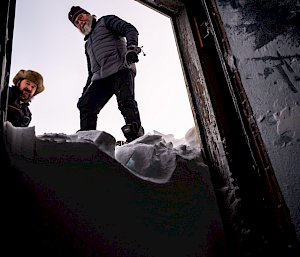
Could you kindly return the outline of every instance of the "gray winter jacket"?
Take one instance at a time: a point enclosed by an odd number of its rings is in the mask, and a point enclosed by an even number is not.
[[[134,45],[138,45],[138,32],[134,26],[114,15],[108,15],[94,21],[93,27],[91,33],[85,37],[86,42],[85,45],[85,52],[87,57],[89,77],[88,76],[87,86],[92,81],[102,79],[111,75],[124,68],[124,58],[127,50],[127,46]],[[130,68],[135,72],[137,72],[134,63]]]

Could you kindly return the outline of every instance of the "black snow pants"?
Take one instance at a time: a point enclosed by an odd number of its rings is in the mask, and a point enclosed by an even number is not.
[[[79,99],[77,106],[80,112],[80,131],[89,130],[96,130],[97,123],[97,119],[98,115],[101,110],[114,94],[116,96],[119,110],[124,118],[126,125],[134,126],[137,131],[141,127],[141,123],[140,116],[137,104],[135,100],[134,87],[135,87],[134,83],[135,73],[128,69],[123,69],[112,75],[103,79],[92,82],[88,87],[84,88],[82,95]]]

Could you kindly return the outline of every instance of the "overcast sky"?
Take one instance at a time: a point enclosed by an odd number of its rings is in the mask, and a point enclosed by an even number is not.
[[[140,111],[142,123],[146,133],[156,130],[165,134],[173,134],[177,138],[182,138],[189,129],[194,126],[193,118],[171,23],[169,18],[133,0],[112,0],[108,1],[100,0],[95,1],[89,0],[53,0],[49,1],[33,0],[17,0],[14,32],[10,82],[19,69],[31,69],[39,72],[44,76],[45,91],[34,98],[30,106],[33,116],[30,126],[35,126],[37,136],[46,133],[58,133],[73,134],[80,128],[79,112],[76,106],[87,78],[87,66],[84,51],[84,43],[83,36],[70,22],[67,17],[71,6],[78,5],[99,17],[109,14],[114,14],[134,25],[139,30],[139,45],[143,47],[146,56],[140,55],[137,65],[136,88],[136,98]],[[98,116],[97,130],[104,131],[114,136],[117,140],[124,139],[121,128],[124,124],[123,118],[117,107],[116,100],[114,96]]]

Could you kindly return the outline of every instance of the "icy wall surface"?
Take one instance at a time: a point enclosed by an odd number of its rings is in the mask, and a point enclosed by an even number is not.
[[[277,1],[237,0],[217,0],[218,7],[231,49],[235,67],[229,66],[238,70],[245,90],[251,105],[256,120],[286,202],[289,208],[291,216],[295,226],[298,237],[300,238],[300,124],[300,19],[300,2],[296,0]]]

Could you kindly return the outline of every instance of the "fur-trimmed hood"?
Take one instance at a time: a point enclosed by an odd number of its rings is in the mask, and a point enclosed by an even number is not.
[[[26,70],[28,71],[22,69],[17,73],[13,79],[13,83],[17,86],[17,82],[22,79],[26,79],[36,84],[37,86],[37,88],[34,95],[36,95],[42,92],[45,88],[43,83],[43,79],[42,75],[35,71],[30,70]]]

